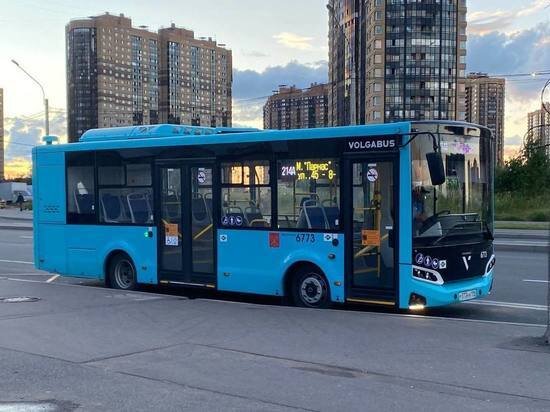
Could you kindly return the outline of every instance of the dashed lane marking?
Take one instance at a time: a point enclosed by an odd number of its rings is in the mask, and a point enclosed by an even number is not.
[[[463,302],[463,304],[481,305],[490,306],[510,308],[517,309],[523,309],[530,310],[545,311],[549,308],[545,305],[527,304],[523,303],[507,302],[497,301],[481,300],[473,301]]]
[[[549,283],[549,281],[547,280],[543,280],[527,279],[523,279],[523,282],[541,283]]]
[[[34,262],[24,261],[14,260],[10,260],[0,259],[0,262],[4,263],[8,263],[23,264],[34,265]]]

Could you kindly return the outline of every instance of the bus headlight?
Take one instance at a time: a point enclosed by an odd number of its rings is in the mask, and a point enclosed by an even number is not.
[[[411,293],[409,301],[409,310],[414,311],[420,311],[424,309],[426,305],[426,298],[420,295],[415,293]]]
[[[496,258],[494,254],[493,254],[487,263],[485,271],[484,276],[487,276],[494,267],[496,263]]]
[[[443,279],[440,273],[435,270],[413,265],[412,270],[413,277],[416,279],[435,284],[440,285],[444,283]]]

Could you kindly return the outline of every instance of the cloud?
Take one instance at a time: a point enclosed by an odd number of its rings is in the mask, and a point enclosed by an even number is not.
[[[44,134],[44,120],[39,114],[38,116],[25,116],[5,118],[4,154],[5,156],[5,173],[7,178],[26,176],[30,174],[31,160],[31,151],[32,147],[41,143],[41,139]],[[62,142],[66,142],[66,113],[59,111],[55,111],[50,114],[50,133],[59,136]]]
[[[243,56],[250,57],[260,58],[267,57],[270,55],[266,53],[261,51],[255,50],[242,50],[241,52]]]
[[[277,40],[277,43],[285,46],[289,48],[297,49],[302,50],[307,50],[312,48],[311,41],[314,39],[311,37],[307,37],[288,32],[282,32],[273,36],[273,38]]]
[[[510,10],[481,11],[470,13],[468,15],[468,24],[467,28],[469,34],[476,34],[481,35],[489,33],[493,31],[508,31],[518,19],[531,16],[549,7],[548,0],[534,0],[526,7],[520,9]]]
[[[327,61],[317,61],[309,63],[299,63],[294,60],[285,65],[269,67],[261,72],[250,70],[234,70],[233,81],[233,123],[253,127],[263,127],[263,106],[268,96],[282,84],[295,85],[301,88],[310,86],[312,82],[321,83],[328,82],[328,72]]]
[[[307,87],[314,82],[322,83],[328,81],[328,70],[326,61],[320,61],[312,63],[303,64],[296,61],[292,61],[285,65],[269,67],[260,72],[252,70],[241,70],[235,69],[233,75],[233,96],[236,100],[262,97],[267,98],[280,84],[294,85],[301,87]]]
[[[481,71],[496,74],[529,73],[550,68],[550,47],[545,46],[550,38],[550,26],[546,24],[540,24],[532,28],[511,34],[494,31],[484,35],[474,35],[468,38],[467,65],[468,71]],[[507,89],[517,95],[526,98],[532,98],[534,92],[540,91],[545,79],[539,78],[508,78],[507,83]]]
[[[494,31],[481,35],[472,35],[468,37],[467,66],[468,71],[480,71],[496,75],[501,74],[530,73],[546,69],[550,67],[550,48],[547,44],[550,38],[550,26],[546,24],[540,24],[532,28],[512,33],[506,33]],[[507,154],[513,153],[520,147],[527,128],[527,113],[540,108],[540,93],[547,76],[540,76],[536,77],[506,77],[505,128],[505,150]]]

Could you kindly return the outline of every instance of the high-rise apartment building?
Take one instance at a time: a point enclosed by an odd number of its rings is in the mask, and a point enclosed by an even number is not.
[[[541,109],[528,113],[528,137],[532,142],[536,142],[540,145],[546,145],[545,149],[548,157],[550,157],[550,113],[545,108],[545,107],[550,111],[550,102],[546,102],[544,106],[541,105]]]
[[[332,125],[340,125],[398,121],[408,119],[418,120],[439,119],[463,120],[465,116],[464,100],[465,88],[464,84],[466,48],[466,9],[465,0],[427,0],[423,1],[403,0],[329,0],[327,7],[329,11],[329,80],[330,88],[329,117]]]
[[[176,123],[207,126],[231,126],[232,70],[232,53],[209,38],[203,38],[195,39],[193,31],[175,27],[172,23],[171,27],[159,30],[160,56],[161,67],[159,72],[161,104],[161,122]]]
[[[4,168],[5,155],[4,152],[4,122],[3,99],[3,90],[4,89],[0,88],[0,181],[3,181],[5,177]]]
[[[327,84],[317,84],[313,83],[308,89],[300,89],[293,86],[280,86],[278,91],[269,97],[263,109],[263,120],[265,129],[280,129],[278,130],[309,128],[324,127],[328,126],[328,94],[329,88]]]
[[[158,33],[147,30],[146,26],[133,27],[131,19],[121,14],[117,16],[106,14],[85,19],[71,21],[66,28],[68,117],[68,134],[70,142],[75,141],[89,128],[129,125],[154,124],[162,122],[208,125],[231,125],[231,51],[221,47],[211,40],[196,40],[192,31],[177,28],[173,25],[168,29],[161,29]]]
[[[465,108],[465,120],[474,123],[488,127],[492,131],[496,144],[496,159],[498,165],[502,165],[504,161],[504,116],[505,94],[505,79],[489,77],[486,73],[470,73],[466,79]]]

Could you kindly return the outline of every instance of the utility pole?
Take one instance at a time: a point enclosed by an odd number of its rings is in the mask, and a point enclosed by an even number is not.
[[[23,68],[18,62],[13,59],[11,61],[32,80],[40,87],[42,94],[45,113],[45,135],[49,137],[49,105],[48,100],[46,97],[44,89],[41,83]]]

